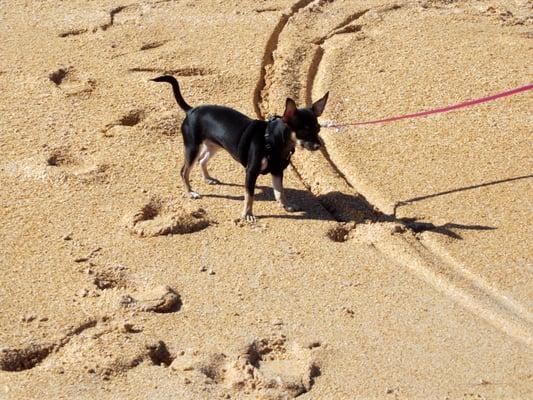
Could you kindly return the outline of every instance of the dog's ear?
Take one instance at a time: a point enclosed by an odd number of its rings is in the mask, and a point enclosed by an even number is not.
[[[318,100],[312,105],[312,109],[316,117],[319,117],[323,112],[326,105],[329,94],[329,92],[327,92],[322,98]]]
[[[287,98],[286,100],[286,104],[284,113],[282,118],[284,122],[288,122],[294,115],[297,109],[296,103],[291,98]]]

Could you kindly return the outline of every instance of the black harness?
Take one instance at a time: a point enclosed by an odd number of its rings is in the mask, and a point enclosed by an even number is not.
[[[272,171],[272,168],[279,169],[283,169],[287,167],[294,152],[294,147],[290,147],[287,154],[283,154],[286,147],[286,141],[291,139],[287,136],[291,134],[286,127],[282,133],[277,135],[273,133],[276,128],[277,120],[281,118],[280,116],[268,117],[267,121],[254,120],[245,128],[241,136],[238,146],[238,160],[245,167],[248,161],[248,153],[250,144],[255,135],[262,131],[264,132],[264,139],[265,157],[267,160],[267,168],[260,173],[265,174]]]
[[[264,135],[265,141],[266,157],[269,164],[275,157],[273,151],[274,148],[278,146],[275,145],[283,146],[283,141],[287,140],[288,138],[281,137],[282,140],[276,140],[275,136],[272,133],[272,131],[275,121],[282,118],[282,117],[275,115],[270,117],[266,120],[267,126]],[[292,147],[287,155],[282,155],[282,158],[288,162],[295,151],[294,147]]]

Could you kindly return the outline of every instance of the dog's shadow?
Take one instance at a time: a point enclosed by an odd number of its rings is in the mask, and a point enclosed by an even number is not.
[[[327,220],[341,222],[353,222],[357,223],[374,222],[396,222],[417,233],[426,231],[430,231],[456,239],[463,239],[456,230],[476,230],[481,231],[498,229],[496,227],[481,225],[469,225],[450,222],[440,225],[412,218],[404,217],[400,218],[395,215],[398,208],[419,201],[458,192],[524,179],[533,178],[533,174],[516,177],[498,180],[418,197],[399,202],[395,205],[393,213],[387,214],[376,210],[362,195],[351,195],[336,191],[315,197],[311,192],[305,190],[286,188],[285,191],[288,202],[297,205],[301,211],[293,213],[286,213],[267,215],[257,215],[260,219],[277,218],[303,220]],[[255,201],[275,201],[272,188],[266,186],[256,186]],[[244,201],[244,195],[207,194],[203,197],[223,198],[238,201]],[[221,186],[239,187],[243,189],[243,185],[230,183],[221,183]]]
[[[298,211],[292,213],[284,211],[280,214],[256,215],[260,219],[277,218],[303,220],[331,220],[335,221],[335,218],[323,208],[317,200],[309,191],[289,188],[285,188],[284,191],[289,203],[297,206]],[[274,193],[272,188],[267,186],[256,186],[254,201],[275,201]],[[201,194],[206,198],[214,198],[227,199],[241,202],[244,201],[244,195],[218,194]],[[221,182],[218,186],[238,187],[244,189],[244,185],[238,184]]]
[[[318,196],[319,201],[331,214],[335,216],[337,208],[342,210],[343,221],[360,223],[371,222],[392,222],[400,224],[417,233],[429,231],[444,235],[452,238],[462,240],[462,236],[457,233],[456,230],[494,230],[498,228],[482,225],[472,225],[453,223],[447,223],[439,225],[429,222],[422,221],[415,218],[405,217],[400,218],[394,214],[387,214],[373,208],[371,204],[362,196],[358,195],[349,195],[339,192],[331,192],[322,196]]]

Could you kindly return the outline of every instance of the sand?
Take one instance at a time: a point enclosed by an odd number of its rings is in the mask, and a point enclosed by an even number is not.
[[[275,203],[269,176],[259,179],[255,206],[256,224],[237,221],[243,204],[243,168],[222,152],[208,166],[221,185],[206,185],[195,168],[191,180],[202,199],[187,199],[178,176],[183,158],[180,126],[183,116],[168,87],[148,80],[165,72],[179,79],[185,99],[191,104],[225,104],[257,118],[282,112],[287,95],[303,106],[331,92],[322,121],[348,122],[366,120],[440,107],[524,85],[531,82],[531,1],[491,0],[351,1],[347,0],[199,1],[12,1],[0,3],[0,211],[0,399],[404,399],[525,399],[533,396],[532,235],[531,91],[448,114],[376,126],[321,129],[326,149],[312,153],[297,149],[285,178],[288,198],[302,210],[288,214]]]

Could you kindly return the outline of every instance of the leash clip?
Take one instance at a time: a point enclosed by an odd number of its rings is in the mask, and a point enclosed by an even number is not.
[[[341,130],[344,126],[341,125],[332,120],[325,120],[320,123],[320,126],[325,128],[332,129],[337,133],[341,131]]]

